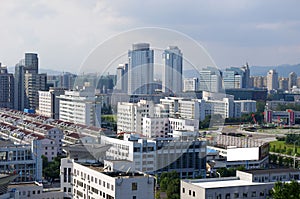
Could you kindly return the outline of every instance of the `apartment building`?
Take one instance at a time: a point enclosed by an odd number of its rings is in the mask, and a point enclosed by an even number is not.
[[[76,123],[88,126],[94,126],[101,127],[101,103],[96,99],[92,88],[83,88],[85,89],[74,91],[65,91],[65,95],[60,95],[59,100],[59,119],[65,121]]]

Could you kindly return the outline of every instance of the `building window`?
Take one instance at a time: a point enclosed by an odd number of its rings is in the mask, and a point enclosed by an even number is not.
[[[247,198],[248,197],[248,193],[243,193],[243,198]]]
[[[259,196],[260,194],[260,196],[264,196],[264,192],[262,192],[264,191],[260,192]]]
[[[230,193],[228,193],[225,195],[225,199],[230,199]]]
[[[234,198],[239,198],[239,193],[234,193]]]
[[[133,195],[132,199],[136,199],[138,197],[134,196]]]
[[[251,195],[251,197],[256,197],[256,192],[254,190]]]
[[[184,189],[183,187],[182,192],[185,193],[185,188]]]
[[[138,183],[134,182],[132,184],[132,190],[137,190],[137,184]]]
[[[221,194],[218,194],[216,197],[216,199],[221,199],[221,197],[222,199]]]
[[[195,191],[193,191],[193,197],[195,197]]]

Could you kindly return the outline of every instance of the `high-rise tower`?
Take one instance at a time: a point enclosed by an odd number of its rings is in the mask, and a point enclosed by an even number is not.
[[[46,90],[46,86],[47,76],[46,74],[38,74],[38,55],[34,53],[25,53],[24,81],[25,83],[25,100],[24,108],[33,109],[38,109],[39,98],[38,93],[39,90],[44,91]]]
[[[279,84],[278,77],[278,72],[277,74],[276,70],[269,70],[268,74],[267,75],[267,87],[269,91],[278,89]]]
[[[38,62],[39,62],[38,58],[38,54],[32,53],[25,53],[25,73],[38,74]]]
[[[162,77],[162,88],[163,92],[168,93],[177,93],[182,92],[182,84],[183,80],[182,77],[183,63],[181,50],[176,46],[170,46],[169,48],[164,51],[163,55],[164,63]]]
[[[128,86],[128,64],[126,63],[124,64],[119,64],[118,68],[117,69],[117,82],[115,88],[116,89],[120,92],[128,93],[127,92],[128,88],[127,84]]]
[[[14,96],[14,81],[13,74],[8,73],[7,68],[6,66],[2,66],[0,62],[0,107],[3,107],[12,109],[14,104],[14,100],[13,102]]]
[[[25,84],[24,77],[25,79],[24,67],[24,60],[22,60],[15,66],[14,83],[15,92],[14,99],[14,109],[21,111],[25,110],[24,109],[25,103],[24,105],[25,99]]]
[[[152,85],[153,83],[154,69],[153,61],[154,63],[154,51],[150,49],[150,44],[146,43],[139,43],[137,44],[133,44],[132,48],[133,49],[128,51],[128,62],[129,60],[128,67],[128,93],[129,95],[134,94],[151,94],[153,93],[153,89]]]
[[[295,72],[291,72],[289,75],[288,86],[289,89],[291,90],[293,86],[297,86],[297,74]]]

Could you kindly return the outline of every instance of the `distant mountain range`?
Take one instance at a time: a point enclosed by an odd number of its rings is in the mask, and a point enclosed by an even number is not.
[[[300,64],[293,65],[285,64],[284,65],[274,66],[250,66],[250,70],[251,76],[266,76],[268,71],[272,69],[275,69],[278,74],[279,77],[288,77],[288,76],[290,72],[295,72],[299,77],[300,75]]]
[[[290,72],[295,72],[299,77],[300,75],[300,64],[293,65],[285,64],[286,65],[270,66],[250,66],[250,75],[253,76],[266,76],[268,71],[272,69],[275,69],[278,74],[279,77],[288,77],[288,76]],[[184,70],[184,78],[186,78],[199,77],[199,73],[195,72],[195,70]],[[226,69],[221,69],[224,70]]]
[[[39,68],[39,73],[47,73],[47,75],[60,75],[64,72],[55,70],[49,69],[47,69]],[[8,72],[10,73],[14,73],[15,71],[15,67],[8,67]]]
[[[251,76],[266,76],[268,71],[272,69],[275,69],[278,73],[280,77],[288,77],[288,76],[290,72],[295,72],[299,77],[300,75],[300,64],[293,65],[285,64],[286,65],[270,66],[250,66],[250,70]],[[50,69],[46,69],[40,68],[39,71],[41,73],[46,73],[49,75],[60,75],[64,72]],[[184,75],[184,79],[185,78],[199,77],[199,73],[197,71],[195,74],[195,70],[185,70],[183,71]],[[8,67],[8,72],[13,73],[14,73],[15,68],[13,67]]]

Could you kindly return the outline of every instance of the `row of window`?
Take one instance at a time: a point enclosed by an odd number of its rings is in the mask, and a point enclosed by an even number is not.
[[[93,197],[91,196],[86,197],[86,194],[83,194],[81,191],[74,189],[74,195],[75,197],[77,193],[77,197],[79,196],[85,199],[93,199]],[[102,191],[99,191],[99,192],[100,197],[108,199],[114,199],[114,197]],[[98,193],[98,192],[96,193],[97,195]],[[96,197],[97,199],[97,196]]]
[[[233,197],[234,198],[249,198],[247,197],[252,198],[261,197],[265,196],[265,192],[263,191],[259,192],[253,191],[250,193],[246,192],[240,193],[236,193],[238,192],[231,194],[232,193],[227,193],[224,195],[220,194],[216,194],[216,199],[220,199],[224,198],[225,199],[229,199]],[[212,199],[214,198],[213,195],[209,195],[208,198],[208,199]]]

